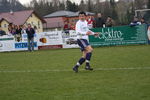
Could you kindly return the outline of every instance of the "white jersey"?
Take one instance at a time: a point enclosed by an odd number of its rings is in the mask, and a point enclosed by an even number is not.
[[[90,31],[88,27],[88,24],[86,20],[84,21],[79,20],[76,24],[76,30],[75,28],[77,35],[77,39],[88,39],[88,35],[85,34],[89,31]],[[93,31],[92,34],[94,34]]]

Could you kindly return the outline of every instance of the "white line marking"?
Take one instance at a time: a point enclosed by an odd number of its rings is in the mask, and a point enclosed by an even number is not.
[[[41,73],[46,72],[65,72],[74,71],[70,69],[71,70],[67,69],[69,70],[52,70],[48,69],[50,70],[0,70],[0,73],[30,73],[37,72]],[[105,71],[118,70],[150,70],[150,67],[134,67],[136,68],[130,67],[132,68],[95,68],[94,71]],[[80,69],[79,67],[79,71],[84,71],[84,69]]]

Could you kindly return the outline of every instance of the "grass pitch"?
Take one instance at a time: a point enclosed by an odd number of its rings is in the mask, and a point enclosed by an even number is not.
[[[0,100],[150,100],[150,46],[146,45],[141,45],[139,46],[135,46],[113,47],[105,47],[95,48],[93,54],[91,62],[92,67],[96,70],[92,71],[84,71],[84,65],[79,68],[79,73],[73,73],[72,68],[81,55],[79,49],[68,49],[52,50],[29,52],[20,52],[0,53]]]

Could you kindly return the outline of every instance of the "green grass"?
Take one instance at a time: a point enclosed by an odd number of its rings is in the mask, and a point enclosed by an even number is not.
[[[79,49],[61,49],[59,50],[51,50],[31,52],[14,52],[0,53],[0,100],[150,100],[150,69],[144,69],[122,70],[102,70],[86,71],[80,69],[84,69],[84,65],[79,68],[79,73],[73,73],[72,68],[81,55]],[[106,69],[113,68],[141,68],[150,67],[150,46],[146,45],[142,45],[138,46],[134,46],[114,47],[105,47],[95,48],[93,53],[93,57],[91,63],[91,64],[94,69],[103,68],[108,68]],[[62,71],[58,72],[53,70],[66,70],[68,71]],[[38,72],[42,70],[44,72]],[[26,72],[30,70],[32,72]],[[51,70],[53,71],[46,71],[47,70]]]

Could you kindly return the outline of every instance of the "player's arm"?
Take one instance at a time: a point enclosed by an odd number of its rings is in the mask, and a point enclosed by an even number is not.
[[[87,35],[91,35],[98,36],[100,34],[97,32],[93,32],[90,30],[88,30]]]

